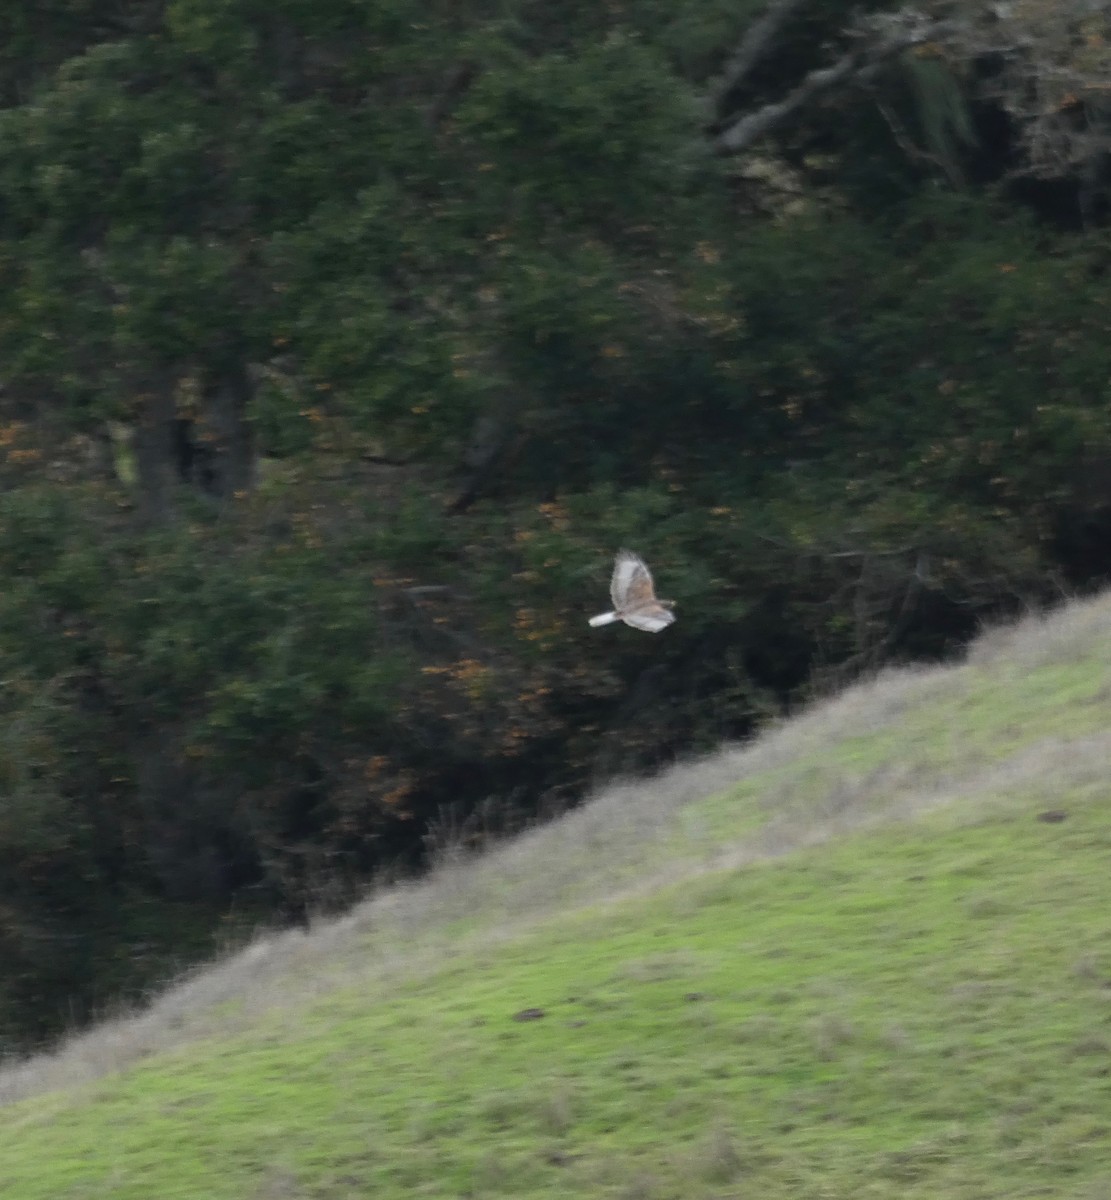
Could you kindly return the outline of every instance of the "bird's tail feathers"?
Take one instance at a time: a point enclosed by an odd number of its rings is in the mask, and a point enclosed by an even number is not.
[[[604,626],[619,620],[617,613],[612,611],[606,613],[600,614],[589,619],[590,626],[595,627]]]

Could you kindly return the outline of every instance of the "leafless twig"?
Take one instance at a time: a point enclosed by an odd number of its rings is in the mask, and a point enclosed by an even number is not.
[[[708,89],[707,100],[712,112],[720,114],[726,99],[731,92],[743,83],[752,70],[766,54],[785,21],[804,4],[806,0],[779,0],[770,4],[763,14],[747,29],[739,45],[727,61],[721,73]]]
[[[888,30],[877,38],[868,39],[862,35],[857,43],[832,65],[811,71],[783,100],[766,105],[743,116],[715,137],[714,146],[719,154],[733,154],[743,151],[821,94],[869,78],[884,63],[911,47],[946,36],[953,27],[953,22],[924,20],[913,13],[904,13],[905,21],[887,21]]]

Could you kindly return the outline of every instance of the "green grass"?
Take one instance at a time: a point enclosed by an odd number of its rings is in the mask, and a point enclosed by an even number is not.
[[[611,1197],[634,1200],[1048,1197],[1085,1200],[1111,1195],[1111,699],[1111,603],[1102,600],[1025,627],[965,667],[878,679],[792,722],[751,750],[624,793],[476,863],[452,867],[430,885],[376,901],[343,925],[278,945],[269,974],[247,973],[210,1003],[205,1023],[122,1054],[123,1070],[66,1087],[64,1054],[41,1093],[0,1110],[0,1194],[25,1200],[114,1198]],[[637,792],[648,818],[636,833]],[[719,785],[692,799],[699,778]],[[740,783],[720,787],[721,766]]]

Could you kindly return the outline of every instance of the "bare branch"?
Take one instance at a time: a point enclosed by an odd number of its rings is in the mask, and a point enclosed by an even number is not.
[[[774,0],[767,9],[746,31],[739,45],[727,61],[720,75],[710,86],[707,93],[708,104],[713,112],[720,114],[726,99],[731,92],[743,83],[756,64],[764,57],[785,21],[807,0]]]
[[[895,142],[909,159],[928,163],[943,173],[953,187],[961,187],[964,181],[958,166],[941,155],[932,153],[917,146],[891,106],[881,99],[877,99],[877,108],[888,127]]]
[[[435,596],[454,596],[459,597],[460,593],[453,587],[449,585],[420,585],[403,588],[403,594],[409,597],[419,599]]]
[[[904,14],[907,19],[878,39],[868,42],[862,40],[833,64],[810,72],[795,89],[781,101],[767,105],[742,117],[715,138],[714,147],[719,154],[734,154],[744,150],[824,92],[869,78],[882,64],[911,47],[942,38],[951,31],[952,22],[931,22],[918,18],[918,14]]]

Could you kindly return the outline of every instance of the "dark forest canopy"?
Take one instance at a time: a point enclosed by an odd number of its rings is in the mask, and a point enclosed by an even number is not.
[[[894,6],[814,0],[699,5],[202,0],[118,4],[28,0],[0,13],[0,604],[0,1043],[24,1044],[207,951],[214,931],[345,902],[380,868],[414,864],[449,838],[478,839],[573,802],[593,779],[739,736],[809,691],[896,656],[940,656],[959,644],[986,614],[1106,581],[1111,565],[1111,438],[1107,208],[1111,65],[1106,14],[1087,0]],[[681,619],[659,639],[585,626],[604,595],[612,550],[628,543],[652,561]]]

